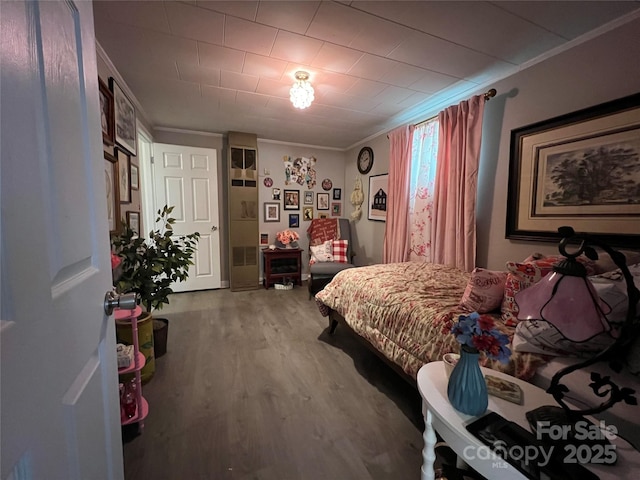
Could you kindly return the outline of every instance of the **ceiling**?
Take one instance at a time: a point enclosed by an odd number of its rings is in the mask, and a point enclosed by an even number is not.
[[[93,4],[97,42],[130,89],[140,113],[152,128],[168,128],[217,133],[232,131],[255,133],[260,138],[343,149],[409,121],[416,121],[470,95],[560,49],[639,15],[639,1],[474,1],[468,2],[398,1],[191,1],[97,1]],[[315,101],[306,111],[294,109],[288,97],[296,70],[308,71],[315,91]]]

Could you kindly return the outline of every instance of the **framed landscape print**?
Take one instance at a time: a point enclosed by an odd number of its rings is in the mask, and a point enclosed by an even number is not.
[[[506,238],[524,240],[559,241],[558,228],[566,225],[617,246],[636,246],[640,244],[640,93],[634,95],[513,130],[511,134],[511,143],[507,211]]]
[[[120,206],[118,188],[118,172],[117,159],[112,155],[104,151],[105,189],[106,187],[107,211],[107,215],[110,233],[116,233],[120,231]]]
[[[130,156],[125,152],[116,148],[119,183],[119,199],[120,203],[131,203],[131,194],[130,171]]]
[[[104,81],[99,78],[99,96],[100,104],[101,124],[103,140],[103,143],[107,145],[113,145],[114,141],[114,133],[115,129],[114,124],[114,102],[113,95]]]
[[[137,140],[136,112],[133,104],[112,76],[109,81],[110,83],[110,88],[113,93],[115,129],[115,140],[118,145],[125,149],[129,153],[134,156],[137,154],[136,144]]]
[[[139,235],[140,227],[140,212],[128,211],[126,213],[127,223],[130,229],[137,235]]]

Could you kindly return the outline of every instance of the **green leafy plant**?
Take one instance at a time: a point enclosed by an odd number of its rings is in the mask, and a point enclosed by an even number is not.
[[[122,272],[115,284],[117,291],[121,293],[134,292],[139,293],[142,306],[150,313],[154,309],[160,310],[164,305],[169,303],[168,296],[173,292],[171,285],[175,282],[187,279],[189,266],[193,264],[192,259],[200,236],[199,232],[172,238],[175,219],[169,216],[175,207],[166,206],[157,212],[156,224],[160,222],[160,229],[150,231],[148,240],[138,236],[126,225],[120,234],[112,236],[111,242],[117,255],[122,259]]]

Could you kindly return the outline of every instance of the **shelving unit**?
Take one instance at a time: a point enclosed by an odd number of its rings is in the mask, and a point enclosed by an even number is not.
[[[115,309],[114,314],[115,320],[125,321],[129,321],[131,325],[134,351],[134,362],[129,366],[118,370],[118,375],[134,374],[136,389],[136,414],[130,418],[124,418],[121,413],[121,425],[128,425],[134,423],[138,423],[141,431],[144,427],[144,419],[148,415],[149,407],[146,399],[142,396],[141,371],[145,364],[145,356],[140,352],[139,347],[137,319],[142,312],[140,305],[133,310],[129,310]]]

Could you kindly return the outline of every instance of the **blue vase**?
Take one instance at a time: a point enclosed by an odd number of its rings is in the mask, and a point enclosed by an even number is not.
[[[462,345],[460,353],[460,358],[451,373],[449,380],[447,392],[449,400],[453,407],[457,410],[468,415],[477,416],[481,415],[486,411],[488,404],[488,396],[486,383],[479,365],[479,352],[475,349]]]

